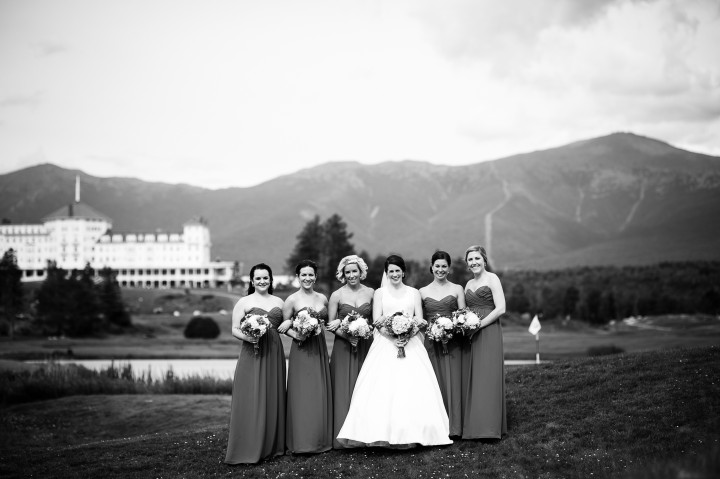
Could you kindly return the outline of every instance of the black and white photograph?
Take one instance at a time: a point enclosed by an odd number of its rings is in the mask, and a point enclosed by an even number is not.
[[[720,2],[716,0],[122,0],[0,0],[0,476],[7,478],[330,478],[707,479],[720,477]]]

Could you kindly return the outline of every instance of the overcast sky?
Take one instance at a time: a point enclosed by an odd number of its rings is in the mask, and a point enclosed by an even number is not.
[[[47,162],[101,176],[121,176],[210,187],[247,186],[328,161],[356,160],[367,164],[407,158],[441,164],[466,164],[555,146],[618,131],[628,131],[659,139],[689,150],[720,156],[720,2],[716,0],[346,0],[114,0],[0,0],[0,174]]]

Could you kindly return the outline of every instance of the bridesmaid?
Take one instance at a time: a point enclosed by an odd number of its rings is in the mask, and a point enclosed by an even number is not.
[[[336,276],[339,281],[346,284],[331,294],[328,307],[328,314],[329,318],[328,329],[336,335],[330,361],[330,367],[333,389],[333,406],[334,410],[333,447],[337,449],[343,448],[336,438],[344,422],[349,409],[352,395],[358,375],[372,342],[372,337],[368,339],[360,339],[346,336],[339,328],[341,320],[351,312],[355,311],[372,323],[372,302],[374,290],[365,286],[360,282],[367,277],[368,267],[362,258],[355,255],[343,257],[337,268]]]
[[[439,384],[445,407],[449,417],[450,436],[462,436],[462,355],[461,346],[463,337],[454,336],[447,344],[447,354],[443,354],[443,347],[441,343],[426,338],[425,345]],[[421,295],[425,319],[430,321],[439,315],[451,318],[452,312],[465,306],[465,296],[462,286],[447,280],[452,260],[446,251],[436,251],[431,258],[431,272],[434,277],[433,282],[419,290]]]
[[[462,439],[492,438],[498,439],[507,432],[506,417],[505,384],[502,329],[500,323],[500,317],[505,311],[505,299],[501,283],[497,275],[490,271],[485,249],[481,246],[473,245],[465,251],[465,260],[474,277],[465,286],[465,297],[467,306],[481,318],[480,329],[471,334],[469,343],[463,347],[463,379],[466,383],[463,406],[463,422]]]
[[[292,319],[302,308],[311,308],[319,313],[319,319],[324,322],[327,320],[327,297],[313,290],[316,280],[317,266],[312,260],[303,260],[296,267],[296,274],[300,284],[300,289],[288,297],[283,306],[283,315],[285,320],[278,329],[294,339],[290,349],[287,388],[286,442],[288,453],[319,453],[331,449],[333,440],[332,392],[327,348],[324,334],[306,338],[292,328]]]
[[[283,455],[285,451],[285,430],[286,398],[285,385],[286,367],[284,351],[277,329],[281,322],[283,301],[272,294],[273,275],[269,265],[260,263],[251,268],[248,295],[240,299],[235,306],[232,315],[232,335],[241,341],[239,355],[234,375],[228,443],[225,462],[229,464],[254,463],[271,456]],[[266,314],[272,325],[265,335],[258,339],[246,335],[240,331],[240,325],[244,317],[251,314]],[[259,341],[261,354],[256,357],[254,347]]]

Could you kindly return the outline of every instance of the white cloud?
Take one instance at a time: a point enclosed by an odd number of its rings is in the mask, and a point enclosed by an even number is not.
[[[616,131],[631,131],[709,152],[720,149],[720,134],[717,129],[720,71],[715,45],[720,44],[718,6],[711,0],[602,1],[538,0],[499,2],[462,0],[436,1],[322,0],[212,1],[95,2],[88,0],[42,1],[5,4],[0,19],[0,169],[7,171],[30,152],[43,151],[47,161],[105,176],[135,176],[149,180],[200,184],[213,187],[253,184],[301,168],[333,160],[379,161],[409,158],[449,164],[469,163],[551,146]]]

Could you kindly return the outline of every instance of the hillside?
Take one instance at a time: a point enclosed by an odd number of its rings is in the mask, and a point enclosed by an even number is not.
[[[501,440],[456,440],[452,445],[398,450],[370,448],[276,457],[255,465],[223,465],[228,438],[229,396],[201,395],[76,395],[0,408],[0,423],[4,428],[0,441],[0,473],[4,477],[102,477],[107,478],[146,477],[333,477],[356,478],[382,477],[407,478],[469,477],[614,478],[711,478],[720,474],[720,385],[716,379],[720,373],[720,356],[717,346],[608,356],[507,369],[506,388],[509,433]],[[14,385],[32,382],[26,375],[0,372],[0,378]]]
[[[492,262],[499,267],[561,268],[568,266],[608,264],[642,264],[676,260],[720,259],[720,164],[720,158],[680,150],[660,141],[623,132],[559,147],[471,165],[453,167],[410,161],[365,165],[354,162],[330,163],[277,178],[254,187],[211,190],[191,186],[150,183],[128,178],[99,178],[51,165],[40,165],[0,176],[0,216],[17,223],[36,222],[62,204],[73,201],[75,175],[82,177],[82,200],[113,219],[115,231],[179,230],[183,222],[196,215],[206,216],[212,229],[213,256],[243,261],[247,266],[262,260],[281,267],[304,223],[318,213],[323,218],[337,212],[347,221],[357,249],[377,254],[395,252],[423,260],[439,247],[459,256],[468,244],[479,243],[489,246]]]

